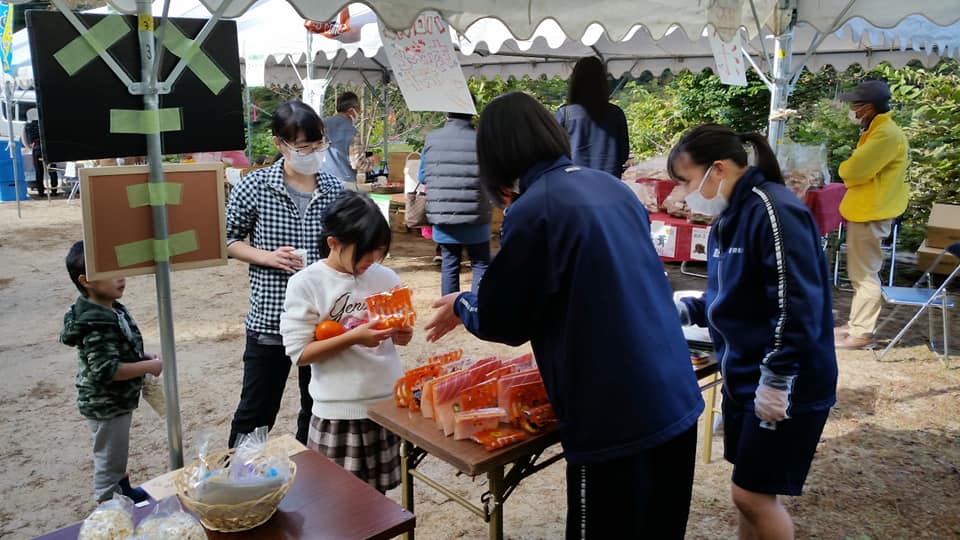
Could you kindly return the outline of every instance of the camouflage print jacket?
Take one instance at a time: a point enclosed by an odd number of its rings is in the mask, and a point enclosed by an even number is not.
[[[64,326],[60,336],[61,343],[78,348],[78,371],[76,379],[78,409],[84,417],[97,420],[106,420],[126,414],[137,408],[142,385],[142,377],[119,381],[113,380],[121,362],[137,362],[143,358],[143,344],[140,332],[133,319],[122,304],[115,302],[112,310],[94,303],[81,296],[64,316]],[[124,315],[129,326],[129,336],[125,333],[117,312]]]

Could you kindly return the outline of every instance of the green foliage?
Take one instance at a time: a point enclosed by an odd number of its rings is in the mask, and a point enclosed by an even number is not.
[[[704,123],[712,123],[725,124],[738,131],[760,131],[766,128],[769,110],[770,94],[763,82],[752,71],[748,72],[748,85],[744,87],[722,85],[718,76],[706,70],[695,74],[685,70],[679,74],[673,83],[679,96],[679,103],[682,116],[687,123],[693,126]]]
[[[672,86],[663,87],[651,86],[645,87],[635,82],[631,82],[626,84],[621,92],[616,96],[618,105],[624,110],[627,120],[631,149],[635,158],[644,159],[668,153],[683,131],[690,127],[689,121],[685,120],[681,112],[679,92]]]
[[[847,113],[847,107],[833,100],[823,99],[808,106],[800,121],[791,125],[789,131],[789,138],[795,142],[815,146],[824,145],[827,151],[828,164],[832,178],[839,182],[837,173],[839,164],[848,158],[856,146],[859,135],[859,127],[848,120]]]
[[[934,202],[960,203],[960,141],[956,128],[960,123],[960,63],[947,59],[931,70],[915,65],[896,70],[884,64],[866,73],[856,66],[840,73],[828,67],[816,73],[803,72],[789,100],[790,107],[797,110],[800,117],[791,121],[787,129],[788,137],[797,143],[826,146],[829,169],[835,180],[839,164],[853,153],[858,139],[858,127],[847,121],[847,106],[836,101],[839,92],[851,90],[864,76],[889,80],[895,104],[894,118],[909,140],[912,154],[907,176],[911,186],[911,204],[905,216],[902,245],[906,250],[917,246],[923,237],[930,208]],[[640,159],[666,154],[684,131],[704,122],[724,123],[739,131],[766,131],[770,92],[755,74],[750,72],[746,88],[721,85],[719,78],[708,71],[698,73],[684,72],[627,80],[612,98],[626,113],[633,156]],[[495,97],[515,90],[531,94],[552,112],[565,102],[567,82],[560,79],[496,79],[470,79],[467,84],[477,99],[478,112]],[[443,125],[443,113],[408,111],[399,89],[390,85],[389,139],[392,147],[400,142],[414,151],[421,150],[426,133]],[[383,119],[382,88],[336,87],[328,90],[324,106],[325,115],[333,114],[336,93],[351,89],[363,97],[364,109],[361,131],[371,150],[379,152],[382,147]],[[253,101],[261,110],[253,129],[253,156],[275,152],[270,141],[269,114],[282,101],[299,97],[300,87],[275,87],[252,90]]]
[[[898,70],[884,64],[867,73],[854,67],[832,80],[830,73],[810,76],[807,81],[801,80],[798,86],[808,98],[818,92],[824,97],[810,109],[801,110],[802,119],[790,126],[789,135],[795,141],[827,145],[832,174],[836,174],[837,166],[853,152],[858,136],[858,129],[844,118],[848,107],[826,99],[836,96],[837,89],[850,90],[864,77],[886,79],[890,84],[894,107],[893,118],[904,131],[910,145],[910,161],[907,174],[911,189],[911,201],[905,214],[901,245],[906,249],[914,249],[923,240],[929,212],[934,202],[960,204],[960,136],[955,129],[960,123],[960,64],[948,59],[931,70],[913,64]]]

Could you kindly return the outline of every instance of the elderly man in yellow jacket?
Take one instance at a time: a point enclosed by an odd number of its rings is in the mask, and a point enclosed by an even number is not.
[[[888,85],[884,81],[870,80],[861,83],[853,92],[841,95],[841,100],[850,103],[850,119],[861,126],[861,133],[856,148],[850,157],[839,166],[839,175],[848,189],[840,205],[840,212],[847,222],[847,270],[854,292],[848,323],[837,328],[835,332],[835,344],[837,348],[851,349],[864,347],[873,343],[873,334],[882,305],[880,282],[878,275],[882,265],[881,241],[890,234],[893,220],[902,214],[907,206],[909,189],[905,182],[908,146],[905,136],[891,117],[889,102],[891,96]]]

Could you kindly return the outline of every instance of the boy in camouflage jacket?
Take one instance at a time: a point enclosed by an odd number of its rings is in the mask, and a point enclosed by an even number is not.
[[[110,499],[117,491],[138,502],[148,497],[141,488],[131,488],[126,472],[132,411],[137,408],[145,373],[159,375],[163,366],[157,355],[144,355],[141,333],[124,306],[116,301],[122,296],[125,286],[125,278],[90,281],[86,279],[82,242],[76,242],[65,259],[68,272],[81,295],[66,313],[60,339],[62,343],[78,348],[77,400],[80,413],[87,419],[94,440],[94,493],[98,502]]]

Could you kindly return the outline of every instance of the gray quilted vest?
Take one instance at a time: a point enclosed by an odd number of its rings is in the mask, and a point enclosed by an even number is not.
[[[476,149],[476,131],[466,119],[448,119],[443,127],[430,133],[426,137],[423,154],[425,183],[427,187],[427,219],[431,225],[478,225],[491,223],[491,204],[479,179]]]

